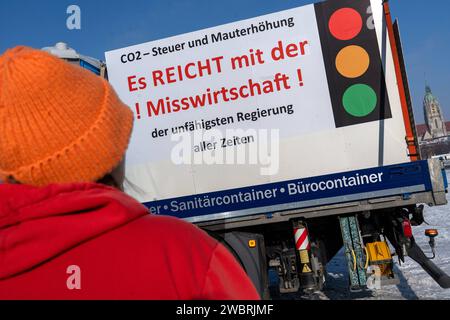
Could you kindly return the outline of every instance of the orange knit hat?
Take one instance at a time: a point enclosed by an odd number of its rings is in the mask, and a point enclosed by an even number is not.
[[[22,183],[41,186],[53,183],[84,182],[94,182],[101,178],[117,166],[123,157],[128,144],[133,122],[133,113],[118,97],[107,81],[80,67],[71,64],[42,51],[24,47],[16,47],[5,52],[0,58],[0,180],[6,181],[10,176]]]

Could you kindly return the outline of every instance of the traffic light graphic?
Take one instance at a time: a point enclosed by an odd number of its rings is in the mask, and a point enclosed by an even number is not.
[[[370,7],[370,0],[331,0],[314,5],[316,14],[321,41],[333,110],[335,122],[337,128],[349,126],[392,118],[391,110],[387,93],[383,67],[376,33],[373,23],[372,11]]]

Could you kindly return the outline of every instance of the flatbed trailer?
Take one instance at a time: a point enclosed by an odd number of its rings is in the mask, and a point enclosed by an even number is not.
[[[334,198],[318,194],[312,200],[300,201],[271,207],[225,213],[209,216],[200,216],[186,219],[207,231],[228,247],[235,255],[254,282],[262,297],[267,298],[298,292],[301,288],[308,293],[323,289],[326,282],[326,265],[349,240],[344,237],[345,232],[340,225],[345,219],[354,218],[357,223],[356,230],[360,241],[353,241],[349,253],[349,275],[359,270],[367,276],[362,279],[350,279],[349,284],[352,290],[374,289],[386,285],[398,284],[398,280],[393,269],[393,260],[387,240],[394,248],[400,262],[408,255],[415,260],[444,288],[450,287],[450,278],[429,260],[415,243],[414,238],[408,231],[411,226],[423,223],[423,206],[437,206],[447,204],[448,183],[443,162],[438,159],[426,160],[335,175],[333,177],[368,173],[377,175],[383,172],[388,178],[389,182],[374,190],[357,193],[346,193]],[[374,244],[377,250],[390,251],[377,257],[369,255],[367,247]],[[306,231],[305,246],[301,247],[295,234],[298,229]],[[381,270],[372,275],[366,271],[372,271],[371,266],[380,266]],[[363,251],[359,258],[353,253],[358,250]],[[369,285],[368,280],[378,281],[376,285]],[[331,177],[319,177],[319,180],[326,180]]]
[[[448,187],[443,162],[437,159],[433,159],[426,161],[420,161],[385,167],[378,167],[371,170],[378,173],[388,171],[394,181],[397,177],[401,181],[396,188],[386,188],[382,186],[377,190],[354,194],[347,194],[336,197],[324,197],[317,195],[313,200],[299,201],[270,207],[224,213],[206,217],[202,216],[184,219],[208,230],[217,231],[267,224],[272,224],[286,222],[293,219],[309,219],[330,216],[342,215],[354,213],[381,210],[391,208],[412,206],[418,204],[426,204],[430,206],[447,205],[446,195]],[[334,174],[339,177],[350,173]],[[358,171],[362,174],[368,170]],[[260,211],[264,213],[253,213]]]

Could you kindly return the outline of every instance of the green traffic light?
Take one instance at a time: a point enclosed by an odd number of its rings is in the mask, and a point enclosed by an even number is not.
[[[364,84],[357,84],[348,88],[345,92],[342,99],[343,105],[347,113],[355,117],[365,117],[372,113],[375,109],[377,105],[378,100],[376,92],[369,86]]]

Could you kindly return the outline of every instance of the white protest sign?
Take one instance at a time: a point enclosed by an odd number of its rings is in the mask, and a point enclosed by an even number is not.
[[[310,5],[208,29],[107,52],[106,56],[109,79],[121,98],[135,112],[135,125],[127,155],[127,178],[134,185],[126,191],[143,202],[187,196],[338,172],[372,167],[378,165],[380,150],[380,121],[383,121],[386,138],[381,146],[385,164],[408,162],[404,139],[405,134],[391,54],[386,57],[386,82],[381,84],[389,92],[384,100],[380,95],[380,81],[370,75],[381,65],[380,56],[381,1],[371,1],[378,7],[372,12],[369,0],[362,0],[355,4],[353,8],[337,8],[331,3]],[[352,41],[359,45],[348,46],[346,23],[352,23],[356,31]],[[370,84],[371,79],[375,79],[378,84]]]

